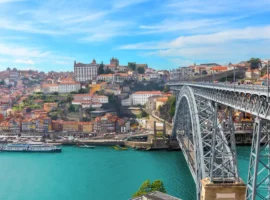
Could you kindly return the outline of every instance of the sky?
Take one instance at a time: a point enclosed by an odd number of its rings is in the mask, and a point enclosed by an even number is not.
[[[149,67],[157,69],[170,69],[182,66],[187,66],[194,63],[199,64],[209,62],[215,62],[221,64],[236,63],[253,57],[270,58],[270,0],[151,0],[42,0],[0,0],[0,71],[10,67],[20,69],[33,69],[41,71],[73,71],[74,61],[88,63],[94,58],[99,62],[109,63],[110,58],[115,57],[119,59],[121,65],[127,65],[128,62],[147,63]]]

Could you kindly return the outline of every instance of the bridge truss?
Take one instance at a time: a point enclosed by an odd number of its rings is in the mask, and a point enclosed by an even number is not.
[[[238,181],[238,173],[236,161],[234,130],[231,123],[232,113],[230,110],[229,122],[227,125],[227,129],[223,129],[222,125],[218,122],[217,110],[218,106],[217,103],[199,96],[194,95],[193,90],[191,87],[184,86],[181,90],[177,99],[176,113],[174,119],[173,136],[177,138],[197,186],[197,198],[199,199],[201,187],[200,181],[204,178],[209,177],[212,182],[233,182]]]
[[[177,99],[172,136],[178,139],[179,143],[196,184],[197,194],[197,199],[200,199],[201,183],[200,181],[204,178],[209,177],[212,183],[235,183],[240,181],[237,166],[237,160],[233,119],[233,109],[240,110],[258,116],[254,124],[253,136],[247,185],[246,199],[250,200],[261,199],[270,199],[270,136],[269,132],[270,126],[270,106],[265,95],[261,90],[255,89],[254,92],[240,88],[228,88],[221,86],[203,86],[199,84],[180,84],[170,86],[177,94]],[[223,109],[218,109],[221,105]]]

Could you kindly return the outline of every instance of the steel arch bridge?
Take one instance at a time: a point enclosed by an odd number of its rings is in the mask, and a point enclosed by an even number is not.
[[[201,191],[201,180],[208,177],[212,183],[218,184],[221,183],[237,183],[241,182],[238,171],[237,162],[237,156],[235,144],[233,116],[233,110],[236,109],[256,116],[254,126],[247,184],[246,199],[250,200],[261,199],[270,199],[270,147],[269,143],[270,139],[269,129],[270,111],[270,104],[268,100],[267,88],[262,86],[249,86],[222,84],[192,83],[183,82],[176,82],[168,84],[177,96],[175,113],[172,133],[172,137],[177,138],[186,160],[196,185],[197,193],[197,199],[200,199]],[[219,110],[220,105],[226,109]]]

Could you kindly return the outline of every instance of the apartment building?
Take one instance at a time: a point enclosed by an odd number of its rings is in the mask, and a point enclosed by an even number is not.
[[[80,90],[81,86],[82,85],[78,82],[74,81],[72,77],[66,77],[61,79],[60,78],[59,89],[59,93],[67,93],[71,92],[75,91],[73,92],[78,92]]]
[[[133,93],[131,96],[132,101],[132,105],[143,105],[147,102],[149,97],[156,96],[161,96],[162,94],[162,92],[158,91],[140,91]]]
[[[75,80],[81,82],[92,80],[96,78],[98,74],[98,72],[99,64],[97,64],[95,59],[93,59],[92,63],[88,64],[78,63],[77,64],[75,60],[74,63],[74,68]]]
[[[194,70],[192,68],[188,67],[179,67],[179,68],[171,70],[170,73],[170,80],[186,80],[192,77],[194,72]]]

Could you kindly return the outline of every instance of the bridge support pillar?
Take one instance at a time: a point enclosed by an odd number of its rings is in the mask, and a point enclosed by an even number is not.
[[[219,199],[234,200],[245,200],[246,188],[246,186],[242,181],[234,183],[215,183],[211,182],[209,178],[205,178],[201,180],[201,187],[200,200],[215,200]]]

